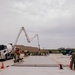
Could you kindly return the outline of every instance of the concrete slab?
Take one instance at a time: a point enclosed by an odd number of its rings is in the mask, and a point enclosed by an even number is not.
[[[51,65],[54,66],[52,65],[57,66],[55,65],[59,66],[57,65],[62,64],[64,66],[69,67],[70,63],[70,56],[66,55],[58,54],[51,54],[47,56],[29,56],[29,57],[24,59],[25,62],[24,62],[20,64],[21,63],[17,63],[14,65],[49,65],[49,66]]]
[[[58,68],[60,67],[14,67],[12,66],[8,68],[1,72],[0,71],[0,75],[75,75],[75,71],[69,69],[69,68],[66,67],[62,70]]]
[[[59,64],[62,64],[64,66],[69,66],[70,65],[70,61],[71,59],[70,58],[71,56],[60,54],[51,54],[47,57],[53,60]]]
[[[44,56],[31,56],[24,58],[24,62],[21,62],[13,64],[14,65],[7,68],[0,72],[0,75],[75,75],[75,70],[70,70],[69,65],[70,60],[70,56],[66,55],[58,54],[50,54],[52,55]],[[59,64],[65,65],[66,66],[62,68],[64,69],[61,69],[59,68]]]
[[[58,63],[54,61],[46,56],[29,56],[29,57],[24,59],[24,62],[21,63],[17,63],[13,65],[57,65],[58,67]]]

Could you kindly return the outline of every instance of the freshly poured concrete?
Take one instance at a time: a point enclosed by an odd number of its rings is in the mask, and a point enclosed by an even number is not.
[[[23,66],[29,65],[27,66],[40,66],[38,67],[43,66],[41,67],[46,66],[58,66],[58,63],[49,58],[47,57],[49,56],[29,56],[29,57],[24,59],[24,62],[20,63],[13,64],[16,66],[16,65],[20,66],[24,65]]]
[[[68,68],[64,68],[63,70],[59,69],[59,67],[14,67],[12,66],[8,68],[1,72],[0,71],[0,75],[75,75],[75,71],[73,71]]]
[[[31,56],[24,58],[24,62],[22,62],[16,63],[11,66],[0,72],[0,75],[75,75],[75,71],[70,69],[69,67],[70,57],[71,56],[66,55],[66,56],[59,54],[50,54],[52,55],[44,56]],[[63,69],[60,69],[59,64],[62,64],[63,65]]]

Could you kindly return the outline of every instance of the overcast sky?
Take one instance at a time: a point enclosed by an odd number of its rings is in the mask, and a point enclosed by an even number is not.
[[[28,35],[30,39],[36,34],[40,35],[39,36],[40,46],[42,48],[58,48],[62,47],[69,48],[67,47],[74,48],[75,48],[75,0],[0,0],[0,44],[11,43],[15,44],[14,43],[19,32],[22,26],[25,28]],[[26,37],[25,37],[23,32],[22,32],[17,43],[17,44],[26,45],[24,46],[30,45],[28,46],[33,46],[37,47],[37,43],[38,43],[36,38],[35,37],[31,43],[29,43],[31,44],[27,43]]]

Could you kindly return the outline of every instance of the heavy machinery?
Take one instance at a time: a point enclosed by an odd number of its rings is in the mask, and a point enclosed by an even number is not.
[[[12,44],[6,44],[4,45],[0,45],[0,57],[1,61],[3,58],[5,60],[14,58],[13,57],[12,48],[13,48]]]
[[[61,48],[57,49],[60,50],[58,51],[64,55],[69,54],[67,55],[71,55],[72,54],[74,50],[69,48],[64,49],[66,48]]]
[[[35,36],[33,38],[29,39],[28,35],[24,27],[23,26],[20,30],[15,42],[12,46],[12,44],[0,45],[0,59],[4,59],[5,60],[10,59],[14,57],[14,54],[13,54],[15,50],[16,45],[18,41],[20,35],[23,30],[24,32],[28,43],[30,43],[36,36],[38,41],[38,47],[40,51],[39,37],[38,34],[35,34]]]
[[[35,34],[34,37],[33,37],[30,39],[24,27],[23,26],[20,30],[15,42],[13,48],[14,49],[18,41],[20,35],[23,30],[24,32],[24,33],[28,43],[29,43],[36,37],[37,37],[38,45],[38,50],[40,50],[39,38],[38,34]]]

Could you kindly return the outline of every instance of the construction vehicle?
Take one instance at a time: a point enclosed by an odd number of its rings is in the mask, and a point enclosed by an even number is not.
[[[13,48],[14,49],[18,41],[20,35],[23,30],[28,43],[30,43],[33,39],[37,37],[38,44],[38,48],[39,52],[40,50],[39,38],[38,34],[35,34],[34,37],[33,37],[30,39],[24,27],[23,26],[20,30],[15,42]]]
[[[74,50],[69,48],[64,49],[66,48],[61,48],[57,49],[60,50],[58,51],[64,55],[69,54],[67,55],[71,55],[72,54]]]
[[[14,54],[13,54],[15,51],[16,45],[18,41],[20,35],[23,30],[24,32],[28,43],[29,43],[36,37],[37,37],[39,50],[40,50],[39,39],[39,38],[38,34],[34,34],[36,35],[32,38],[30,39],[32,40],[30,40],[26,31],[24,27],[23,26],[20,30],[15,42],[14,45],[10,44],[4,45],[0,45],[0,59],[4,59],[5,60],[10,59],[14,57]]]
[[[4,60],[3,59],[5,60],[14,58],[13,57],[13,55],[12,48],[13,48],[12,44],[8,44],[4,45],[0,45],[0,60]]]

